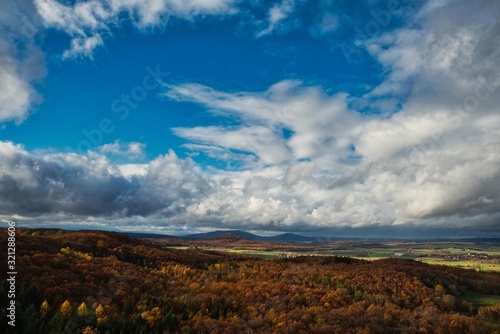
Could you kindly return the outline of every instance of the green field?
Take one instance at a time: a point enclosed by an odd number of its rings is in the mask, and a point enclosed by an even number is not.
[[[368,245],[365,247],[358,245],[350,247],[334,243],[330,244],[331,249],[324,249],[326,245],[322,245],[322,249],[307,251],[300,251],[296,252],[290,251],[256,250],[225,248],[205,248],[206,250],[235,253],[248,256],[253,256],[267,259],[278,258],[286,254],[293,256],[344,256],[369,260],[373,260],[395,256],[395,254],[402,253],[403,255],[397,257],[413,259],[430,264],[434,264],[450,266],[479,271],[495,271],[500,272],[500,259],[482,259],[475,257],[464,258],[465,255],[472,254],[484,254],[490,257],[500,257],[500,246],[484,243],[462,242],[424,242],[418,243],[414,242],[402,243],[391,243],[376,245]],[[174,247],[172,248],[185,249],[188,247]],[[457,260],[452,259],[456,256],[462,257]]]
[[[464,295],[461,296],[457,299],[460,301],[465,301],[469,302],[475,306],[475,307],[488,306],[500,305],[500,296],[496,295],[487,295],[472,291],[465,291]]]

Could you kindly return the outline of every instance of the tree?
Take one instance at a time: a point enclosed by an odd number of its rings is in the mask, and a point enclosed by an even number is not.
[[[99,303],[95,311],[96,318],[103,318],[105,316],[105,312],[104,307],[100,304]]]
[[[47,301],[48,300],[44,300],[41,305],[39,315],[40,313],[40,318],[44,318],[46,316],[49,309],[49,305]]]
[[[67,319],[71,316],[72,307],[70,302],[67,300],[61,305],[60,309],[60,313],[62,317],[62,318]]]
[[[101,326],[102,325],[103,325],[107,322],[108,318],[108,317],[106,314],[105,308],[100,304],[99,304],[95,311],[95,315],[97,319],[97,324]]]
[[[153,327],[157,320],[161,318],[161,311],[158,307],[154,307],[151,311],[146,311],[141,314],[141,317],[147,322],[149,327]]]
[[[87,306],[85,302],[82,302],[80,306],[78,308],[77,313],[79,317],[86,317],[88,314],[88,310]]]
[[[97,334],[100,332],[97,329],[93,328],[90,327],[90,326],[86,326],[88,327],[83,328],[81,333],[84,334]]]

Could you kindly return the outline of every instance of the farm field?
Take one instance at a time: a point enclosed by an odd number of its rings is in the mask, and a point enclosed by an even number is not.
[[[203,249],[220,252],[227,252],[250,256],[270,259],[275,258],[302,256],[343,256],[367,260],[373,260],[396,257],[415,260],[429,264],[442,265],[485,272],[492,271],[500,272],[500,246],[492,243],[458,242],[419,242],[377,243],[379,244],[357,242],[355,246],[341,242],[331,242],[318,245],[316,248],[309,244],[307,250],[299,251],[291,250],[301,244],[288,245],[289,250],[282,244],[275,250],[272,245],[266,244],[266,249],[249,249],[243,246],[228,244],[224,246],[214,247],[198,246]],[[187,246],[178,246],[174,248],[186,250]]]

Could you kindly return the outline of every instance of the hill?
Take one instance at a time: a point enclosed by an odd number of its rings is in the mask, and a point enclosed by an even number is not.
[[[274,236],[261,236],[248,232],[240,230],[219,230],[215,231],[202,233],[191,234],[183,236],[175,236],[149,233],[129,232],[125,233],[125,235],[136,238],[164,239],[169,238],[176,238],[186,240],[209,239],[215,238],[227,234],[235,235],[248,240],[270,242],[310,242],[317,241],[318,237],[307,237],[291,233],[286,233]]]

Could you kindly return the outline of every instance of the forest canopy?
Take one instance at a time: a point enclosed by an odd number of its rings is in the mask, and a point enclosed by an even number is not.
[[[302,333],[500,333],[500,305],[479,308],[456,297],[464,289],[484,294],[500,295],[500,273],[488,273],[441,266],[433,266],[407,259],[390,259],[366,261],[343,257],[300,256],[295,258],[268,260],[191,248],[184,250],[164,248],[114,232],[17,229],[17,292],[18,314],[17,333]],[[6,277],[2,277],[1,293],[5,294],[8,287]],[[14,332],[3,322],[2,333]],[[2,245],[6,244],[6,233],[1,233]],[[2,305],[2,318],[6,319],[6,308]]]

